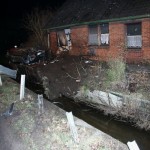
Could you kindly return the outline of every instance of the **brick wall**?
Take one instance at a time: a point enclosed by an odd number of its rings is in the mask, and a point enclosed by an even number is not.
[[[73,55],[85,55],[87,54],[88,42],[88,30],[87,26],[77,26],[79,27],[75,27],[71,29],[71,36],[72,46],[72,50],[70,50],[70,54]]]
[[[143,46],[142,47],[144,59],[146,60],[149,59],[150,61],[150,19],[145,19],[144,21],[143,19],[142,26],[142,36],[143,42],[142,40],[143,44],[142,42]]]
[[[58,51],[57,37],[56,32],[52,31],[54,32],[50,32],[49,36],[50,44],[50,49],[53,54],[56,54],[57,49]]]
[[[124,55],[128,63],[129,62],[138,62],[143,60],[148,59],[150,60],[150,19],[143,19],[142,22],[142,48],[137,50],[133,49],[126,49],[126,27],[125,23],[110,23],[109,26],[109,46],[92,46],[92,47],[88,45],[88,28],[86,25],[82,26],[72,27],[71,30],[71,34],[72,48],[69,52],[70,55],[89,55],[89,53],[93,52],[93,55],[94,53],[96,57],[95,58],[106,61],[111,57],[117,57],[121,54],[126,54]],[[55,32],[51,32],[50,35],[50,46],[52,51],[56,52],[58,48],[57,45],[56,33]]]

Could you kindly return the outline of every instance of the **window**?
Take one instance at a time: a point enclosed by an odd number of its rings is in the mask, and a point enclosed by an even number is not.
[[[97,25],[93,25],[91,26],[90,24],[89,29],[89,45],[98,45],[98,26]]]
[[[61,30],[57,32],[58,47],[61,49],[65,50],[69,50],[70,49],[72,44],[71,41],[71,33],[70,29],[63,29],[65,30]]]
[[[100,45],[104,46],[105,45],[109,45],[109,24],[102,24],[100,25],[90,25],[89,28],[89,45]]]
[[[59,47],[63,46],[67,46],[67,41],[64,30],[59,31],[57,33],[58,41],[58,45]]]
[[[142,43],[141,28],[141,23],[135,23],[133,24],[127,24],[127,47],[130,48],[141,48],[142,47]]]
[[[100,28],[101,33],[100,40],[101,45],[108,45],[109,43],[109,25],[107,24],[102,24],[101,23]]]
[[[70,29],[65,29],[65,31],[64,29],[67,41],[67,46],[71,46],[72,45],[71,40],[71,33]]]

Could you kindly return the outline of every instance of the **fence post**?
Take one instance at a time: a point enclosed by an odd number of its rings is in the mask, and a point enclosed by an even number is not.
[[[0,86],[2,86],[1,74],[0,77]]]
[[[38,105],[39,109],[38,114],[44,113],[44,108],[43,99],[43,95],[41,94],[40,96],[38,93]]]
[[[25,75],[21,75],[21,79],[20,90],[20,99],[21,101],[24,97],[25,89]]]
[[[75,125],[72,112],[66,112],[66,114],[68,121],[71,133],[75,142],[78,143],[79,143],[78,135],[76,126]]]
[[[129,150],[140,150],[136,142],[135,141],[135,140],[131,142],[127,142],[127,144],[129,148]]]

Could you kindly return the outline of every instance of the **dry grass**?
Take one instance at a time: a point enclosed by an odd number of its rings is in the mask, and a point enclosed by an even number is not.
[[[143,103],[148,103],[144,100],[150,100],[150,93],[149,95],[150,89],[150,77],[148,73],[144,71],[130,72],[131,73],[126,72],[126,65],[122,58],[118,56],[118,59],[114,59],[108,62],[108,64],[109,68],[104,70],[101,66],[102,65],[96,65],[91,68],[93,69],[87,70],[88,77],[83,81],[83,85],[80,87],[79,92],[79,97],[75,100],[80,101],[82,101],[88,105],[95,108],[96,107],[97,109],[104,110],[106,114],[111,114],[115,115],[116,118],[120,118],[124,120],[125,121],[134,123],[135,126],[142,129],[149,130],[150,130],[150,115],[149,117],[150,104],[146,104],[146,105]],[[112,91],[118,93],[123,96],[122,103],[122,107],[113,107],[104,102],[101,98],[98,98],[98,94],[96,95],[91,95],[94,94],[94,90],[98,90],[107,92],[111,92]],[[132,83],[134,86],[131,87]],[[105,107],[102,106],[105,105]],[[74,96],[75,97],[78,95]]]

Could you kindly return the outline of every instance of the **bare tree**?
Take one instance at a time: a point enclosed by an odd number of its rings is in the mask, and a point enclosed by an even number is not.
[[[47,34],[45,29],[44,31],[44,28],[45,26],[52,16],[52,12],[49,10],[48,9],[44,10],[40,10],[39,8],[35,8],[30,14],[27,14],[23,21],[23,24],[26,29],[31,32],[30,39],[30,41],[32,36],[32,42],[30,43],[34,43],[35,46],[40,46],[42,48],[47,48]],[[30,42],[29,40],[28,42]]]

